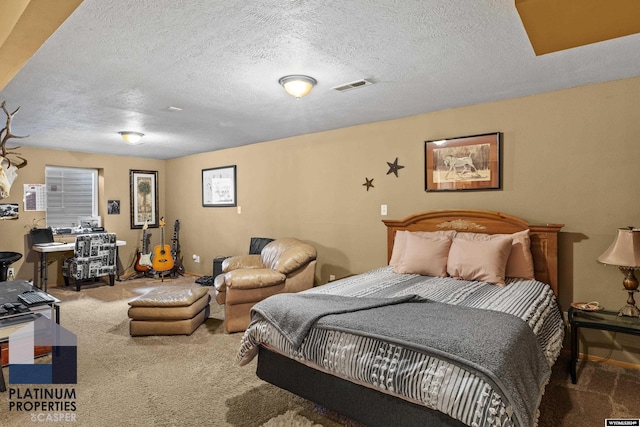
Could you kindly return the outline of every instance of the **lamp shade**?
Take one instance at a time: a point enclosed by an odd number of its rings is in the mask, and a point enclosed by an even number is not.
[[[640,229],[630,228],[619,228],[617,237],[611,245],[598,259],[599,262],[629,269],[640,269]]]
[[[311,77],[303,75],[289,75],[281,78],[279,82],[284,88],[286,92],[298,99],[302,97],[307,95],[317,83],[317,81]]]

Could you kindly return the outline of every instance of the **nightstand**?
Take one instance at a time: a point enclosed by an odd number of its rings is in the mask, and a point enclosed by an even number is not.
[[[640,318],[622,316],[618,316],[618,311],[585,311],[576,309],[570,307],[568,313],[568,318],[571,328],[571,349],[570,372],[573,385],[577,382],[576,368],[578,356],[578,332],[579,328],[586,328],[611,331],[635,335],[640,335]]]

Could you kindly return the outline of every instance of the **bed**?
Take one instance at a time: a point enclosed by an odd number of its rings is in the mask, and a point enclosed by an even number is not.
[[[243,337],[238,354],[239,363],[245,365],[258,356],[257,375],[264,380],[366,425],[519,426],[528,427],[537,425],[538,407],[552,367],[560,352],[564,335],[564,324],[557,303],[557,236],[562,224],[532,225],[517,217],[496,212],[473,210],[445,210],[418,213],[401,220],[383,220],[387,230],[387,252],[390,265],[299,293],[272,297],[256,305],[253,320]],[[467,272],[469,259],[476,262],[487,256],[496,258],[497,271]],[[511,257],[525,253],[527,271],[522,273]],[[420,254],[420,266],[407,259]],[[427,273],[415,270],[431,261]],[[448,271],[440,271],[443,256]],[[294,320],[283,325],[277,319]]]

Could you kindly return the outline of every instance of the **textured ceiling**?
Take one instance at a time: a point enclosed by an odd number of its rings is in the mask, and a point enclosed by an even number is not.
[[[29,134],[27,139],[9,141],[24,146],[166,159],[298,135],[589,84],[640,75],[640,34],[632,35],[536,57],[512,0],[355,0],[223,1],[201,0],[84,0],[0,93],[0,100],[6,100],[9,110],[22,107],[12,124],[14,135]],[[277,82],[286,74],[308,74],[319,81],[312,93],[299,101],[290,97]],[[142,145],[129,146],[116,134],[123,129],[145,133]],[[342,93],[331,88],[362,78],[376,83]],[[171,105],[183,109],[177,113],[166,110]],[[449,136],[425,134],[425,139]]]

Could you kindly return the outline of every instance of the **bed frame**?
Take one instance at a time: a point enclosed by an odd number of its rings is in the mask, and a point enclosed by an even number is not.
[[[412,426],[419,425],[460,427],[464,424],[439,412],[368,387],[345,380],[303,364],[260,346],[257,367],[257,375],[262,379],[311,401],[323,407],[370,426]],[[427,231],[450,230],[491,234],[509,234],[528,229],[530,230],[531,248],[536,279],[550,285],[556,295],[558,294],[558,276],[557,249],[558,233],[564,224],[532,225],[520,218],[496,212],[479,210],[439,210],[415,214],[400,220],[382,220],[387,228],[387,253],[390,260],[396,232],[401,230],[416,231]]]

